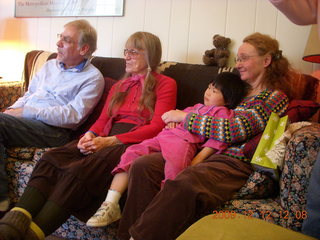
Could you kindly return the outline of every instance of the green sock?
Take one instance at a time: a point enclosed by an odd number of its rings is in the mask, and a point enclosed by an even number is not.
[[[19,207],[27,210],[33,217],[37,215],[38,213],[42,208],[46,202],[46,199],[44,195],[37,189],[33,187],[27,186],[24,192],[16,205],[16,207]]]
[[[42,209],[34,219],[34,223],[36,223],[39,228],[44,232],[45,236],[47,236],[51,234],[52,233],[64,223],[70,216],[70,215],[66,210],[59,206],[55,203],[51,201],[47,201],[45,205],[44,205]]]

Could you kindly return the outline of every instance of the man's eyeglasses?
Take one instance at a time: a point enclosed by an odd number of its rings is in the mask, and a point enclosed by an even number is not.
[[[64,36],[61,34],[57,34],[57,36],[58,40],[63,42],[64,43],[70,44],[74,42],[73,41],[71,38],[72,37]]]
[[[250,56],[248,55],[245,55],[241,56],[239,58],[239,56],[234,59],[235,63],[239,63],[237,62],[242,63],[248,61],[249,59],[253,57],[257,57],[259,55],[254,55]]]
[[[132,49],[124,49],[124,53],[123,51],[124,56],[128,56],[132,58],[137,58],[135,57],[139,56],[140,52],[136,50]]]

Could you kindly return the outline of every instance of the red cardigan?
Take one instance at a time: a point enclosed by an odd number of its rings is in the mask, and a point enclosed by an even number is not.
[[[145,110],[141,113],[138,110],[138,106],[142,90],[142,86],[144,79],[141,79],[141,84],[136,84],[129,88],[129,91],[123,103],[114,115],[129,116],[129,117],[117,119],[113,122],[124,122],[138,124],[140,123],[134,120],[143,116],[145,122],[144,125],[139,126],[132,131],[123,134],[115,135],[122,143],[137,143],[155,136],[162,130],[165,125],[161,118],[162,114],[170,110],[175,109],[177,94],[177,90],[176,81],[173,79],[164,75],[156,73],[152,73],[158,81],[155,91],[156,91],[156,100],[153,117],[150,121],[147,121],[150,115],[149,111]],[[109,122],[110,118],[107,114],[107,109],[109,105],[111,98],[116,90],[117,86],[121,82],[125,83],[130,81],[130,77],[129,79],[122,80],[115,84],[111,89],[101,114],[97,121],[91,126],[90,130],[100,136],[105,136],[107,135],[104,130],[107,123]]]

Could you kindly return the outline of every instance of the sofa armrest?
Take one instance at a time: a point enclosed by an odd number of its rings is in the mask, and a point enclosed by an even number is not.
[[[301,225],[303,220],[300,215],[306,211],[306,195],[313,166],[320,148],[320,124],[314,123],[296,131],[291,138],[288,143],[285,155],[283,171],[281,174],[280,183],[280,203],[284,210],[290,214],[290,218],[285,220],[285,224],[295,226],[294,230],[299,231],[301,230]],[[297,213],[300,217],[296,216]]]
[[[16,82],[0,82],[0,111],[2,112],[8,107],[12,105],[18,98],[22,96],[23,86],[23,82],[19,81],[14,81]]]

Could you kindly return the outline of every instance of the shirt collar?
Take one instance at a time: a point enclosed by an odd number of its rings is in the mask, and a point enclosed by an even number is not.
[[[63,62],[59,62],[59,64],[60,68],[64,71],[75,72],[81,72],[84,68],[86,64],[87,60],[88,59],[84,59],[81,63],[72,68],[65,68],[65,64]]]

